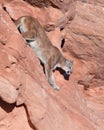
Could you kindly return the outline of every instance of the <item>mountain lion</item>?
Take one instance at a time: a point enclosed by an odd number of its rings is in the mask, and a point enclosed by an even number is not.
[[[73,62],[72,61],[65,58],[63,56],[59,50],[59,49],[54,46],[53,46],[45,32],[45,31],[41,25],[36,18],[34,18],[30,16],[23,16],[18,19],[14,21],[19,31],[23,37],[26,41],[27,43],[33,50],[39,59],[40,59],[44,66],[45,70],[45,74],[47,79],[49,83],[55,90],[59,90],[60,88],[60,87],[56,85],[53,74],[53,71],[57,68],[55,67],[59,67],[61,68],[65,71],[67,75],[71,75],[70,74],[72,71],[73,66]]]

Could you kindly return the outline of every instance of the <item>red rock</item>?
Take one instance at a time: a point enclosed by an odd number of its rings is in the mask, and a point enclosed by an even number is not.
[[[86,66],[87,69],[89,69],[85,72],[83,72],[85,76],[82,77],[82,80],[89,84],[89,86],[102,86],[104,83],[103,76],[104,78],[103,72],[104,66],[103,68],[104,60],[104,55],[103,57],[104,51],[103,52],[104,44],[104,29],[102,28],[104,20],[103,16],[104,12],[102,7],[85,4],[79,2],[78,1],[76,10],[77,12],[76,16],[72,23],[66,27],[67,34],[66,37],[66,42],[64,47],[64,51],[69,51],[71,52],[73,56],[82,60]],[[83,16],[83,20],[82,18]]]
[[[96,6],[100,6],[104,7],[104,3],[103,0],[78,0],[84,2],[84,3],[93,4],[94,6],[98,5]]]
[[[42,8],[43,7],[47,7],[51,6],[55,8],[57,8],[64,12],[68,11],[71,6],[72,6],[74,2],[75,5],[75,0],[58,0],[60,1],[52,0],[34,0],[36,1],[32,0],[23,0],[29,3],[35,7],[37,6]],[[72,11],[73,11],[73,10],[72,9]]]
[[[9,103],[13,103],[16,102],[16,101],[18,97],[18,91],[16,91],[15,87],[10,84],[7,80],[2,77],[0,77],[0,96],[2,99],[3,100]]]
[[[29,130],[33,129],[44,130],[104,130],[104,103],[103,71],[104,67],[103,52],[104,49],[103,42],[104,29],[103,28],[104,12],[102,7],[80,2],[77,2],[76,15],[72,22],[68,22],[70,16],[70,9],[75,12],[74,8],[72,9],[69,4],[64,6],[62,10],[60,5],[57,9],[51,7],[43,8],[33,7],[22,1],[13,0],[15,1],[1,1],[0,8],[0,60],[0,81],[0,101],[0,130],[23,130],[21,129]],[[48,31],[47,34],[54,45],[58,47],[65,56],[69,58],[74,60],[74,67],[73,72],[69,80],[65,80],[63,76],[57,71],[54,73],[57,84],[61,86],[61,91],[56,91],[51,88],[47,82],[44,74],[43,69],[39,61],[29,46],[25,44],[24,40],[19,33],[10,17],[16,19],[23,15],[30,15],[37,18],[43,26],[49,24],[49,25],[54,24],[53,28]],[[61,48],[61,40],[65,38],[63,48]],[[57,1],[50,1],[55,5],[57,5]],[[3,9],[4,6],[8,13],[6,13]],[[84,88],[87,84],[89,88]],[[69,2],[73,4],[74,0]],[[64,12],[60,11],[64,10]]]

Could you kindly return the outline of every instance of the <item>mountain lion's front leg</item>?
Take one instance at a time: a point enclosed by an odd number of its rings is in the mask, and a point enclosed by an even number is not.
[[[45,67],[45,71],[46,77],[49,83],[55,90],[59,90],[60,88],[61,87],[57,86],[54,79],[53,70],[51,67],[52,66],[48,63],[50,62],[47,62],[44,67]]]

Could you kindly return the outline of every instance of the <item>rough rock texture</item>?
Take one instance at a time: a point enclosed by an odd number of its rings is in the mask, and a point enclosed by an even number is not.
[[[104,30],[103,26],[104,20],[104,9],[98,6],[93,7],[93,5],[84,4],[80,2],[80,4],[78,1],[77,5],[78,5],[76,9],[77,13],[76,17],[75,18],[71,24],[67,26],[66,27],[65,31],[67,32],[66,37],[66,42],[63,50],[69,52],[67,51],[71,52],[71,54],[82,61],[86,65],[88,69],[87,74],[85,74],[82,78],[83,81],[80,80],[79,83],[81,83],[85,85],[85,87],[87,87],[91,86],[96,87],[104,85],[104,72],[103,74],[104,66]]]
[[[66,1],[61,0],[57,1],[59,0],[30,0],[32,1],[28,0],[23,0],[25,1],[32,5],[36,8],[36,6],[39,7],[45,7],[45,11],[46,9],[48,13],[45,15],[47,15],[46,17],[48,21],[45,22],[46,26],[45,29],[49,31],[53,30],[56,27],[64,28],[64,27],[68,21],[73,19],[75,15],[75,9],[76,5],[75,0],[64,0]],[[51,21],[50,19],[51,17]]]
[[[67,10],[71,10],[72,11],[71,12],[75,10],[72,10],[71,9],[73,5],[74,3],[75,5],[75,0],[30,0],[32,1],[28,0],[23,0],[29,3],[34,6],[43,7],[47,7],[51,6],[59,9],[64,12],[69,11]]]
[[[104,29],[103,25],[104,21],[104,17],[103,0],[95,1],[97,4],[83,0],[82,2],[79,1],[75,2],[74,0],[58,1],[54,1],[50,0],[47,5],[47,1],[42,1],[43,5],[39,5],[39,1],[34,1],[38,3],[33,5],[38,5],[38,7],[33,7],[27,3],[23,1],[15,0],[0,0],[0,67],[0,130],[43,130],[104,130],[104,73],[103,75],[104,67]],[[37,18],[46,30],[47,34],[54,45],[58,47],[63,54],[70,59],[74,60],[74,69],[72,74],[69,80],[65,80],[61,74],[56,70],[54,74],[56,78],[56,82],[60,85],[61,89],[60,91],[56,91],[51,88],[47,82],[44,74],[43,69],[39,61],[29,46],[25,44],[24,40],[19,33],[10,17],[14,19],[24,15],[30,15]],[[58,2],[70,3],[63,6],[59,4],[57,5]],[[75,18],[73,17],[75,13],[75,4],[76,6],[76,13]],[[30,3],[33,4],[34,0]]]
[[[78,0],[84,2],[84,3],[93,4],[93,6],[99,5],[98,6],[104,7],[104,1],[102,0]]]

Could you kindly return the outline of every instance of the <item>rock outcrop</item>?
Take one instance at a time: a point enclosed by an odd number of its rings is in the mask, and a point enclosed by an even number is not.
[[[16,0],[0,0],[0,130],[23,130],[21,129],[29,130],[95,130],[104,130],[104,64],[104,29],[103,25],[104,21],[104,15],[103,0],[96,0],[94,5],[93,1],[88,2],[85,0],[77,1],[73,0],[59,1],[54,0],[34,1],[24,0],[26,1]],[[69,79],[70,80],[65,80],[63,76],[60,72],[56,71],[54,73],[56,80],[57,84],[59,84],[61,88],[61,91],[56,91],[51,88],[46,80],[43,70],[42,66],[30,47],[26,43],[18,31],[12,19],[16,19],[24,15],[30,15],[37,18],[43,27],[46,31],[48,36],[53,44],[58,47],[63,54],[74,61],[74,67],[73,72]],[[30,4],[26,3],[25,1],[29,2]]]

